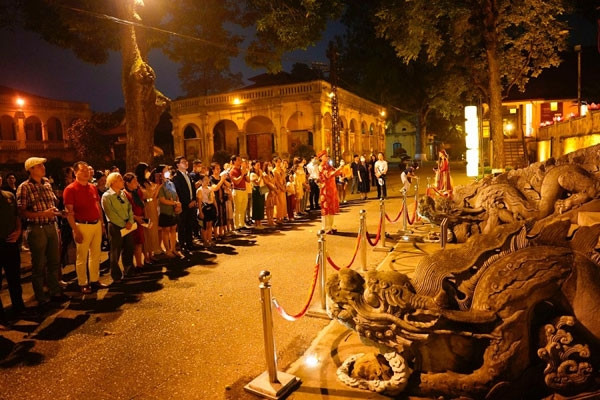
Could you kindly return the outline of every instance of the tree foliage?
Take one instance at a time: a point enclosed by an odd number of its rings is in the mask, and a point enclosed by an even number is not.
[[[85,161],[96,167],[106,166],[105,165],[110,152],[110,145],[108,139],[101,134],[101,130],[93,120],[76,119],[67,130],[67,137],[70,144],[75,150],[78,159]]]
[[[110,50],[119,50],[122,56],[122,83],[127,117],[127,165],[131,167],[141,161],[151,161],[153,144],[151,134],[170,100],[155,89],[156,74],[147,61],[148,52],[154,48],[162,49],[175,60],[182,63],[180,74],[186,91],[190,94],[198,94],[224,90],[239,84],[241,76],[228,73],[229,58],[237,54],[237,46],[242,39],[223,28],[227,21],[242,21],[237,15],[238,9],[234,0],[209,0],[200,2],[191,0],[164,1],[160,0],[66,0],[58,2],[43,0],[28,0],[2,4],[2,11],[15,16],[14,20],[0,19],[3,24],[17,24],[26,29],[39,33],[44,40],[61,47],[71,49],[82,60],[98,64],[107,61]]]
[[[163,49],[171,59],[180,63],[181,67],[178,73],[182,87],[188,96],[206,95],[223,92],[241,86],[243,82],[241,73],[234,74],[230,70],[230,59],[238,56],[243,37],[228,30],[225,24],[243,24],[243,13],[238,2],[218,0],[204,0],[199,2],[181,1],[172,2],[170,13],[174,17],[166,24],[166,28],[186,36],[173,36]],[[199,40],[190,40],[189,37],[195,37]]]
[[[502,95],[507,93],[515,85],[523,91],[529,78],[538,76],[542,70],[560,63],[559,53],[566,47],[566,23],[560,19],[566,10],[566,0],[470,0],[466,1],[436,0],[425,2],[384,0],[377,14],[379,20],[377,27],[379,35],[391,42],[400,58],[408,62],[424,55],[428,62],[434,65],[441,64],[451,50],[469,73],[473,85],[478,88],[483,98],[490,106],[490,127],[494,150],[493,167],[500,168],[503,163],[503,132],[501,108]]]
[[[284,52],[300,49],[305,49],[319,41],[328,21],[336,19],[341,15],[344,3],[342,0],[246,0],[245,19],[247,23],[256,25],[256,39],[250,45],[246,57],[246,62],[253,67],[264,67],[270,72],[279,72],[281,68],[281,58]]]
[[[455,117],[461,113],[469,87],[465,71],[453,60],[454,54],[449,52],[443,61],[435,65],[430,63],[421,55],[407,63],[398,57],[389,41],[377,36],[376,28],[377,20],[376,13],[381,5],[378,1],[348,3],[341,21],[348,27],[346,33],[340,42],[341,60],[341,84],[346,86],[362,95],[388,107],[391,118],[398,117],[406,118],[406,112],[397,112],[398,109],[411,112],[410,119],[415,120],[418,129],[417,144],[417,152],[424,154],[426,142],[425,138],[430,114],[434,112],[448,119]]]

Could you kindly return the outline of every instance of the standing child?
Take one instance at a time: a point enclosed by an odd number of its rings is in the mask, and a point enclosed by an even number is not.
[[[217,211],[214,191],[218,191],[225,181],[225,175],[222,175],[218,184],[214,185],[210,185],[210,180],[208,176],[204,175],[200,177],[201,186],[197,190],[196,194],[197,202],[200,206],[198,208],[198,217],[201,222],[202,220],[201,227],[202,239],[204,247],[209,247],[215,245],[212,240],[213,225],[217,220]]]

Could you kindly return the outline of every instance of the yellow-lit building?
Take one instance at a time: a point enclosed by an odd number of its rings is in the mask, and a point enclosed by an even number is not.
[[[41,156],[49,159],[58,158],[70,162],[74,161],[74,151],[69,147],[66,137],[66,130],[76,118],[90,118],[91,111],[87,103],[58,100],[50,99],[16,90],[8,87],[0,86],[0,164],[20,163],[32,156]]]
[[[250,159],[267,160],[276,155],[287,158],[297,153],[302,146],[316,152],[325,149],[332,150],[332,88],[328,82],[321,80],[307,82],[251,88],[220,94],[190,98],[174,101],[171,105],[175,154],[183,154],[190,159],[197,158],[209,163],[215,152],[222,151],[232,154],[238,154]],[[350,160],[353,153],[366,154],[385,150],[385,111],[383,107],[341,88],[337,88],[340,142],[343,159]]]
[[[597,101],[600,95],[597,91],[595,83],[600,76],[600,56],[595,47],[582,48],[581,53],[571,52],[563,54],[563,61],[558,67],[545,70],[539,77],[531,79],[527,85],[525,92],[520,92],[514,88],[503,102],[503,123],[506,157],[505,166],[522,166],[521,160],[532,162],[545,160],[551,156],[556,157],[581,148],[600,143],[600,112],[590,104],[589,109],[586,102]],[[489,138],[489,129],[484,120],[483,136]],[[578,102],[578,79],[581,87],[580,98]],[[578,103],[582,103],[582,109],[578,110]],[[578,57],[582,67],[578,69]]]

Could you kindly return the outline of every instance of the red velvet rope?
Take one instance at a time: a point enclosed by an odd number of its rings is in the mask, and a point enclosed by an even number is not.
[[[413,212],[412,218],[411,220],[410,216],[407,216],[408,223],[411,225],[413,225],[416,220],[417,203],[415,201],[415,204]]]
[[[293,322],[304,316],[308,309],[313,297],[319,272],[319,264],[316,264],[314,268],[313,281],[309,291],[309,295],[307,300],[304,306],[301,311],[297,314],[293,315],[289,315],[277,301],[273,296],[272,302],[275,308],[280,315],[285,319],[289,321]]]
[[[352,265],[355,260],[356,257],[358,252],[360,241],[360,234],[357,238],[357,241],[353,257],[349,264],[342,268],[348,268]],[[342,269],[341,267],[337,266],[329,256],[327,256],[327,260],[332,267],[336,270],[338,270]]]
[[[368,230],[366,233],[366,237],[369,244],[373,247],[375,247],[378,243],[381,237],[382,220],[381,217],[379,221],[378,232],[374,242],[373,243],[369,237]]]
[[[398,221],[402,214],[404,210],[404,203],[403,203],[399,213],[395,219],[393,220],[392,221],[386,212],[385,216],[386,218],[390,223],[394,223]]]

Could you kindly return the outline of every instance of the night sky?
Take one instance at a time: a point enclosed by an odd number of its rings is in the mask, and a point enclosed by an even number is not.
[[[93,65],[79,60],[72,51],[63,49],[45,42],[35,33],[19,30],[13,31],[0,28],[0,85],[9,87],[45,97],[63,100],[81,101],[89,103],[94,111],[112,111],[123,106],[123,97],[121,89],[121,62],[120,53],[113,51],[108,62],[101,65]],[[177,75],[178,65],[170,60],[158,50],[153,50],[149,56],[149,61],[157,75],[156,88],[173,100],[184,95]],[[328,62],[325,54],[329,40],[344,30],[340,23],[331,23],[320,42],[306,50],[300,50],[284,55],[284,70],[289,71],[293,63],[300,62],[309,64],[314,61]],[[241,52],[239,57],[233,60],[231,67],[232,72],[241,72],[246,79],[266,71],[254,70],[246,66]],[[251,41],[252,30],[248,30],[245,46]]]
[[[89,102],[93,111],[112,111],[123,106],[123,97],[121,89],[121,61],[119,52],[113,52],[108,62],[102,65],[89,64],[79,60],[72,52],[47,43],[39,38],[37,34],[20,30],[13,31],[0,28],[0,85],[6,86],[45,97],[66,100]],[[172,62],[158,50],[154,50],[149,57],[150,64],[157,73],[156,87],[172,100],[184,95],[177,74],[178,64]],[[300,50],[284,55],[283,70],[290,71],[292,64],[296,62],[310,63],[314,61],[328,62],[325,54],[328,43],[335,35],[342,35],[345,26],[338,22],[330,23],[320,42],[304,51]],[[596,26],[587,20],[576,17],[569,21],[572,28],[570,42],[590,46],[596,46]],[[231,68],[232,72],[242,72],[245,79],[263,73],[265,70],[254,70],[246,66],[241,52],[239,57],[233,60]],[[247,39],[242,46],[247,46],[252,38],[252,28],[245,31]]]

